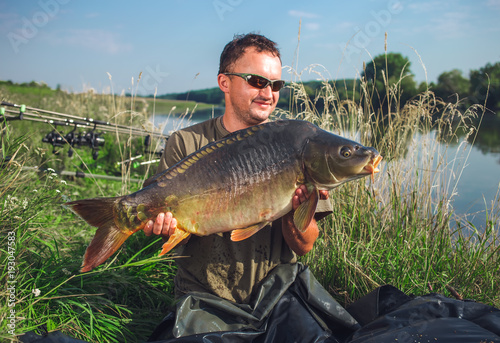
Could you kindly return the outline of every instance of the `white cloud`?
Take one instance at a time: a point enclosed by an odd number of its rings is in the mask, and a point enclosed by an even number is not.
[[[455,38],[467,36],[470,29],[470,25],[467,20],[470,16],[464,12],[448,12],[443,14],[438,18],[431,19],[429,28],[431,32],[442,38]]]
[[[491,8],[496,10],[500,10],[500,0],[487,0],[485,5]]]
[[[412,31],[418,34],[424,34],[431,35],[439,39],[445,39],[464,38],[470,36],[473,29],[471,22],[474,18],[474,11],[470,4],[461,3],[456,0],[444,0],[442,1],[435,1],[419,2],[408,5],[408,7],[414,14],[425,18],[412,27]],[[500,0],[488,0],[491,1],[500,1]]]
[[[311,31],[315,31],[319,30],[320,26],[320,24],[318,23],[314,23],[314,22],[312,23],[306,23],[305,22],[304,27],[307,29]]]
[[[91,13],[87,13],[85,16],[85,18],[90,19],[96,18],[101,16],[101,14],[97,12],[93,12]]]
[[[432,12],[437,10],[443,6],[443,4],[438,1],[429,1],[427,2],[418,2],[409,4],[408,7],[410,9],[415,13],[421,14],[422,13]]]
[[[71,29],[63,32],[59,31],[45,35],[45,39],[49,40],[49,43],[57,45],[68,45],[74,47],[81,47],[111,54],[115,54],[130,51],[132,50],[132,44],[121,42],[118,34],[109,31],[97,29]]]
[[[318,15],[313,13],[301,11],[295,10],[289,10],[288,14],[293,17],[305,18],[310,19],[317,18],[320,16]]]
[[[17,31],[19,26],[21,26],[21,22],[18,14],[14,13],[0,12],[0,31],[3,35],[3,33],[7,33],[10,31]]]
[[[352,21],[342,21],[344,22],[339,22],[335,24],[335,31],[353,30],[353,29],[356,25],[356,23]]]

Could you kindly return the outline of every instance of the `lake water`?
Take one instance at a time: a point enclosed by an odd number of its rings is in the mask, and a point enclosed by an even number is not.
[[[460,168],[461,174],[450,174],[452,184],[456,184],[452,204],[455,214],[471,223],[479,230],[485,227],[487,218],[487,211],[496,213],[497,218],[500,217],[500,140],[500,118],[491,115],[482,121],[476,141],[472,144],[449,143],[447,156],[455,156],[454,150],[460,149],[459,154],[462,158],[458,162],[464,164],[465,168]],[[216,108],[212,110],[198,111],[192,118],[181,118],[164,115],[156,115],[153,123],[157,126],[165,126],[163,131],[167,136],[173,131],[222,114],[224,108]]]
[[[454,198],[453,205],[456,213],[465,217],[477,228],[485,228],[487,217],[486,209],[500,217],[500,118],[491,116],[482,121],[475,143],[465,148],[470,150],[463,172],[457,185],[457,194]],[[458,144],[451,146],[458,149]],[[497,222],[497,228],[500,223]]]

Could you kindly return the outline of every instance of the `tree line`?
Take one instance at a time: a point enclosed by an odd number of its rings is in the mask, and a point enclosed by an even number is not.
[[[455,69],[441,73],[436,82],[418,84],[411,69],[411,63],[408,58],[399,53],[380,54],[364,66],[361,78],[332,81],[328,82],[338,93],[339,100],[350,100],[359,101],[363,96],[361,88],[363,82],[368,86],[371,92],[372,107],[376,110],[386,108],[389,102],[388,89],[398,88],[398,103],[401,107],[410,99],[427,90],[434,92],[435,96],[446,102],[460,103],[460,107],[465,108],[474,104],[486,105],[489,110],[497,113],[500,108],[500,62],[490,63],[479,69],[470,71],[468,76],[464,75],[461,70]],[[188,100],[224,106],[224,94],[216,87],[207,89],[178,93],[165,94],[156,98],[179,100]],[[302,82],[308,96],[313,99],[324,83],[320,81]],[[278,107],[288,109],[291,93],[289,88],[281,91]]]

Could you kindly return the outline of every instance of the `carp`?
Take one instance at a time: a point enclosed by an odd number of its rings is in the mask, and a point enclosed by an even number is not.
[[[377,150],[328,132],[306,121],[294,120],[281,120],[250,127],[233,133],[222,139],[211,143],[186,157],[170,168],[154,176],[147,187],[128,195],[116,197],[86,199],[69,202],[65,204],[89,224],[98,228],[85,254],[81,272],[90,271],[110,257],[125,241],[129,236],[143,228],[149,220],[155,220],[158,213],[170,211],[177,220],[177,229],[162,246],[161,256],[192,234],[202,236],[231,231],[231,240],[240,241],[250,237],[268,224],[292,210],[291,201],[296,189],[301,185],[306,185],[310,198],[299,206],[293,216],[295,226],[302,232],[306,229],[314,215],[319,198],[318,190],[329,190],[349,181],[379,172],[378,165],[382,158]]]

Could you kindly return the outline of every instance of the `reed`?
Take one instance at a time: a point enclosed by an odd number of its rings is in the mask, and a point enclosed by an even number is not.
[[[333,85],[325,80],[322,88],[315,98],[308,97],[301,83],[292,84],[295,96],[294,112],[280,113],[288,117],[297,117],[312,121],[324,128],[377,148],[384,157],[380,173],[376,175],[374,184],[369,178],[343,185],[331,192],[333,214],[320,224],[322,233],[311,252],[301,259],[309,265],[320,282],[345,306],[381,285],[391,284],[410,294],[437,292],[450,296],[459,295],[496,306],[500,305],[498,274],[500,263],[498,226],[500,219],[493,206],[484,228],[476,228],[453,213],[453,199],[456,195],[456,186],[465,165],[471,145],[466,142],[477,133],[472,120],[484,114],[483,107],[476,104],[462,113],[458,104],[443,103],[427,90],[400,107],[398,88],[387,85],[390,112],[374,111],[369,100],[373,93],[370,84],[362,80],[358,90],[359,102],[348,99],[340,100]],[[314,102],[321,98],[325,105],[319,113]],[[458,148],[452,148],[449,143],[459,141]],[[465,137],[459,138],[458,132],[466,132]]]
[[[126,163],[121,169],[126,182],[120,183],[86,179],[62,180],[50,165],[63,168],[69,164],[86,172],[101,172],[86,149],[76,150],[73,159],[54,154],[41,143],[40,128],[25,122],[2,122],[0,128],[1,145],[0,188],[0,248],[2,252],[0,263],[1,297],[5,299],[0,306],[0,341],[17,341],[16,335],[31,331],[41,334],[48,331],[59,330],[73,337],[98,342],[144,341],[158,323],[150,318],[162,318],[172,302],[172,280],[174,273],[172,262],[168,257],[157,257],[159,238],[132,237],[124,248],[114,258],[114,263],[96,272],[81,274],[79,270],[86,246],[91,239],[93,231],[61,205],[72,198],[115,195],[136,190],[140,185],[130,182],[132,165]],[[91,108],[100,108],[107,116],[93,116],[104,121],[114,115],[117,122],[132,122],[133,126],[147,125],[146,111],[135,111],[134,103],[120,96],[98,95],[91,91],[84,94],[59,94],[41,108],[68,113],[82,113]],[[109,152],[109,168],[122,158],[127,158],[143,145],[126,135],[118,138],[113,146],[122,153],[117,156]],[[23,166],[43,166],[46,172],[25,171]],[[142,179],[147,178],[147,171],[142,170]]]
[[[391,111],[386,113],[374,109],[370,102],[375,93],[370,84],[363,80],[347,92],[352,98],[341,98],[334,84],[324,78],[322,89],[311,98],[300,81],[289,85],[293,100],[289,111],[278,111],[278,116],[309,120],[324,128],[377,148],[385,158],[373,184],[369,178],[349,183],[332,191],[330,197],[334,210],[332,215],[320,222],[321,234],[314,247],[301,261],[309,265],[318,279],[342,304],[347,305],[380,285],[392,284],[409,294],[442,293],[451,296],[457,293],[463,297],[500,307],[499,210],[500,195],[483,228],[477,228],[453,214],[453,199],[456,195],[456,183],[465,165],[469,146],[457,133],[464,131],[473,137],[475,133],[470,120],[482,114],[482,106],[474,106],[461,113],[458,104],[444,104],[428,90],[399,107],[399,88],[386,84]],[[2,254],[0,277],[2,284],[7,285],[11,274],[16,282],[14,301],[16,334],[34,330],[38,332],[60,330],[69,335],[89,341],[116,342],[145,340],[168,310],[173,298],[174,264],[168,257],[157,258],[159,241],[142,235],[133,235],[109,263],[89,273],[79,273],[81,258],[93,232],[88,226],[60,205],[69,199],[119,195],[136,190],[141,184],[130,182],[131,176],[145,178],[149,170],[132,170],[130,164],[116,167],[116,161],[130,158],[141,144],[130,136],[113,133],[116,139],[112,149],[103,152],[123,177],[121,184],[95,180],[73,180],[67,183],[54,173],[21,172],[23,165],[76,165],[84,171],[100,171],[89,155],[83,150],[72,161],[51,154],[38,140],[36,130],[25,126],[2,123],[2,158],[11,156],[0,168],[0,247]],[[96,113],[96,118],[137,126],[147,125],[152,109],[139,98],[97,94],[91,91],[82,94],[63,94],[38,100],[37,107],[70,113]],[[8,332],[9,302],[0,303],[0,339],[15,340]],[[15,236],[15,273],[9,273],[8,236]],[[459,148],[453,148],[447,143],[460,140]],[[1,288],[2,297],[10,297],[6,288]]]

